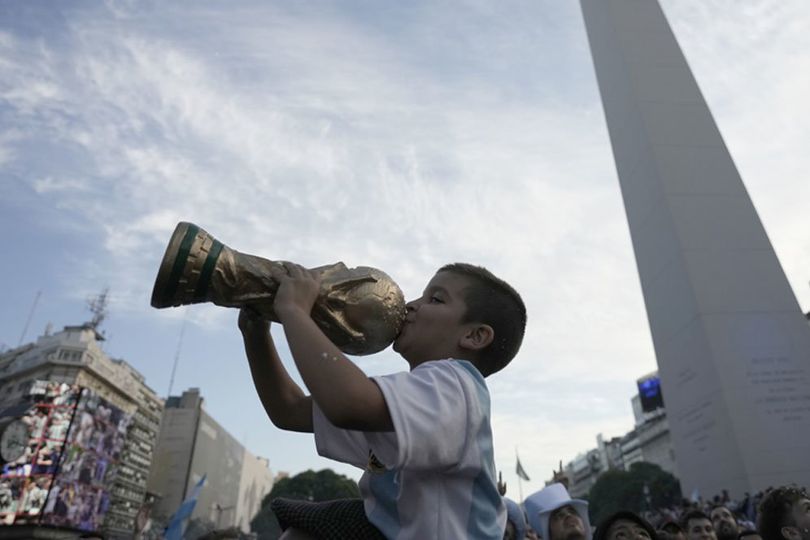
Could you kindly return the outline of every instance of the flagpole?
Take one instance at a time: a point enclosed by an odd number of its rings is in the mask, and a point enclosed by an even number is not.
[[[520,477],[518,474],[519,493],[520,501],[521,505],[523,502],[522,486],[522,482]]]

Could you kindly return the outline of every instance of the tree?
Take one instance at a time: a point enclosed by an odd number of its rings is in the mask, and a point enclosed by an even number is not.
[[[655,464],[640,462],[631,465],[629,471],[611,470],[600,476],[589,492],[589,507],[592,523],[597,524],[614,512],[621,510],[627,510],[639,513],[648,510],[666,507],[678,503],[681,497],[680,484],[676,478]]]
[[[309,470],[292,477],[286,477],[275,483],[272,490],[263,500],[260,510],[251,522],[251,530],[257,533],[259,540],[275,540],[281,535],[281,529],[270,507],[271,501],[278,497],[316,502],[349,498],[358,498],[360,494],[359,489],[355,481],[343,475],[339,475],[330,469],[324,469],[317,472]]]

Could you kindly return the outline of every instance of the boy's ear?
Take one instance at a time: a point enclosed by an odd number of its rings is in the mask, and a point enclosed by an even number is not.
[[[459,344],[461,348],[476,351],[484,349],[493,342],[495,334],[493,329],[490,325],[482,324],[477,324],[468,328],[466,332],[462,336]]]

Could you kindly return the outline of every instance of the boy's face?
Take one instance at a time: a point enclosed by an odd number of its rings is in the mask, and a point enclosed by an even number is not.
[[[450,272],[439,272],[431,279],[421,297],[407,303],[407,317],[402,329],[393,346],[394,350],[402,355],[412,368],[428,361],[457,357],[461,338],[465,334],[468,325],[461,323],[467,308],[464,298],[464,289],[469,285],[466,278]]]

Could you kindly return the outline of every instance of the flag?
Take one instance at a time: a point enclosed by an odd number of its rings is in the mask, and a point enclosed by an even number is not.
[[[524,480],[529,481],[530,481],[530,479],[528,475],[525,471],[520,461],[518,456],[516,456],[517,463],[516,466],[516,473],[518,477]]]
[[[205,483],[206,475],[203,476],[193,489],[191,495],[183,502],[175,513],[171,518],[165,532],[165,540],[182,540],[183,535],[184,523],[192,514],[200,492]]]

